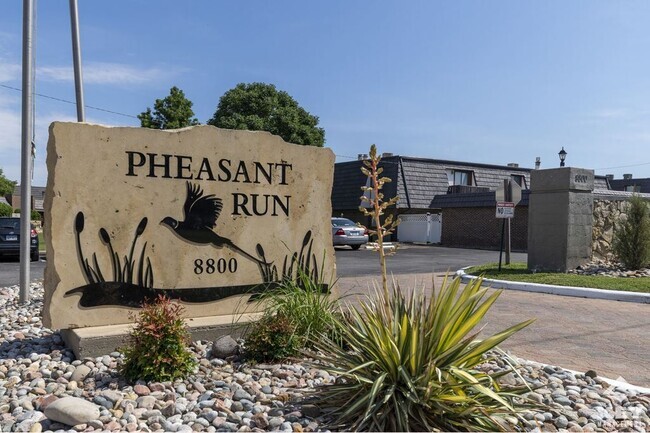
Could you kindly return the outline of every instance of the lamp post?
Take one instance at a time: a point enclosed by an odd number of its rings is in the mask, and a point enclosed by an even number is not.
[[[560,167],[564,167],[565,165],[565,161],[567,153],[564,149],[563,146],[561,150],[558,154],[560,159]]]

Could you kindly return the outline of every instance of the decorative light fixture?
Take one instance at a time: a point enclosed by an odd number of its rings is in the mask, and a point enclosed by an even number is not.
[[[558,154],[560,159],[560,167],[564,167],[565,165],[565,161],[567,153],[564,149],[563,146],[561,150]]]

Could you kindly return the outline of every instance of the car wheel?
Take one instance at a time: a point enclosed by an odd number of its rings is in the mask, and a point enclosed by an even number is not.
[[[37,251],[31,253],[31,261],[39,261],[39,252]]]
[[[358,250],[360,249],[360,245],[351,245],[351,248],[354,250]]]

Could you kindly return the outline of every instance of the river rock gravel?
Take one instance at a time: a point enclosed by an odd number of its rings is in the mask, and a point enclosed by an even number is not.
[[[633,278],[650,277],[650,268],[644,268],[637,270],[626,269],[621,263],[609,260],[601,260],[597,259],[586,264],[579,266],[575,269],[567,271],[569,273],[583,275],[593,275],[606,276],[616,278]]]
[[[194,341],[191,346],[199,362],[196,372],[184,381],[127,384],[116,371],[123,358],[118,351],[101,357],[76,360],[72,352],[66,349],[59,334],[42,326],[40,317],[43,295],[42,283],[33,283],[30,303],[18,305],[18,286],[0,288],[0,431],[40,432],[45,431],[71,431],[82,432],[103,431],[240,432],[263,431],[304,432],[322,430],[323,415],[317,406],[300,402],[313,387],[334,382],[335,378],[322,369],[309,368],[301,364],[250,364],[211,357],[212,342]],[[532,389],[526,397],[541,407],[522,413],[525,431],[632,431],[643,432],[650,428],[650,393],[613,387],[593,374],[575,374],[560,368],[521,361],[517,368],[500,379],[504,386],[515,386],[527,383]],[[505,357],[500,356],[480,366],[486,371],[499,371],[510,368]]]

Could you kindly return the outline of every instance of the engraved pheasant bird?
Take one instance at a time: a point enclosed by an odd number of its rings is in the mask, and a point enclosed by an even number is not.
[[[167,226],[171,229],[181,238],[193,243],[205,245],[212,245],[218,248],[227,247],[253,261],[261,265],[266,265],[270,264],[256,258],[236,245],[229,239],[218,235],[214,230],[218,218],[223,207],[222,200],[214,195],[204,195],[202,190],[198,184],[193,185],[187,181],[187,196],[184,205],[184,214],[185,220],[179,221],[169,216],[163,219],[160,224]]]

